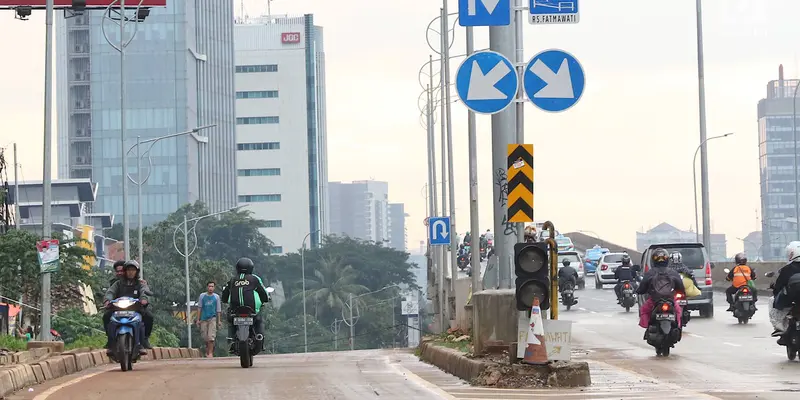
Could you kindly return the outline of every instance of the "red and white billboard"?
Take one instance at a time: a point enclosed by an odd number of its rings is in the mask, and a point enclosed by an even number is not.
[[[86,8],[106,8],[112,4],[117,7],[121,4],[119,0],[87,0],[83,1],[63,0],[54,0],[54,7],[59,9],[72,8],[74,3],[85,3]],[[0,8],[14,8],[22,6],[29,6],[38,9],[45,9],[47,0],[0,0]],[[137,6],[146,7],[166,7],[167,0],[125,0],[125,8],[136,8]]]
[[[282,44],[296,44],[301,42],[301,36],[300,32],[286,32],[281,34],[281,40]]]

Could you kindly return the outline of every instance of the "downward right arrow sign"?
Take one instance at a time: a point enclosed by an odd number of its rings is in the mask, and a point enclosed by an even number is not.
[[[544,62],[538,59],[530,69],[530,71],[540,77],[547,85],[534,95],[535,98],[552,98],[571,99],[575,97],[567,59],[564,59],[561,64],[557,72],[553,72]]]

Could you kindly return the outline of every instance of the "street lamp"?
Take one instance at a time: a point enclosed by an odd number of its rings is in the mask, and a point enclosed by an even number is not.
[[[177,252],[184,257],[186,302],[186,315],[187,337],[188,342],[187,347],[191,349],[192,343],[190,308],[190,291],[189,268],[189,256],[197,249],[197,237],[195,229],[199,221],[206,218],[237,210],[245,206],[245,204],[222,211],[208,214],[190,219],[189,220],[185,214],[183,223],[177,226],[173,235],[173,244]],[[183,252],[178,248],[176,236],[179,231],[183,231],[184,239]],[[194,246],[190,251],[188,247],[188,242],[189,230],[194,237]],[[188,229],[188,222],[194,222],[192,228]]]
[[[699,244],[700,241],[699,232],[699,222],[697,202],[696,171],[696,161],[698,153],[703,146],[710,140],[722,138],[727,137],[734,134],[733,132],[724,134],[712,137],[706,139],[702,142],[698,146],[694,154],[693,161],[693,195],[695,215],[695,222],[696,240]],[[709,245],[707,251],[710,252],[710,243],[711,237],[707,238],[703,238],[708,240]],[[710,229],[709,232],[710,235]]]
[[[755,247],[757,250],[757,252],[756,257],[757,255],[756,261],[761,261],[761,250],[763,246],[763,244],[759,246],[755,243],[745,238],[740,238],[738,237],[736,238],[744,243],[748,243]]]
[[[308,352],[307,331],[307,324],[306,301],[306,291],[305,268],[304,253],[306,240],[313,234],[320,232],[322,230],[315,230],[317,231],[310,232],[305,236],[302,242],[301,253],[302,292],[303,310],[303,320],[304,342],[304,352],[307,353]]]
[[[350,347],[351,351],[354,350],[354,345],[355,335],[354,327],[355,325],[353,311],[353,300],[364,296],[380,292],[387,289],[392,288],[400,288],[399,284],[392,284],[394,285],[389,285],[377,290],[365,293],[355,296],[351,293],[349,293],[348,307],[349,309],[349,319],[345,319],[344,314],[344,309],[342,309],[342,315],[344,323],[349,326],[350,330]]]
[[[142,141],[140,136],[137,136],[137,140],[136,144],[130,147],[125,156],[126,158],[135,147],[137,151],[137,180],[134,180],[129,173],[125,173],[128,179],[137,186],[138,230],[138,260],[140,267],[141,275],[143,278],[143,223],[142,200],[142,187],[148,180],[151,175],[152,167],[152,158],[148,155],[153,146],[161,140],[180,136],[189,135],[199,143],[208,144],[208,137],[198,136],[197,133],[201,130],[216,126],[216,124],[212,124],[198,127],[188,131],[158,137]],[[143,178],[141,176],[141,159],[147,155],[148,167],[147,175]],[[142,144],[150,144],[142,154],[141,149]],[[127,253],[125,257],[131,257]]]

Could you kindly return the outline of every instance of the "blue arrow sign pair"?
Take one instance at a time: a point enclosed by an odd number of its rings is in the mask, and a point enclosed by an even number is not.
[[[489,51],[481,51],[473,54],[465,59],[456,72],[456,91],[462,102],[472,111],[482,114],[494,114],[502,111],[513,102],[517,94],[519,79],[511,61],[500,53]],[[523,87],[530,101],[541,110],[551,112],[561,112],[575,105],[583,94],[585,83],[585,75],[582,67],[575,57],[565,51],[553,49],[544,51],[534,56],[528,63],[523,74]]]
[[[450,228],[450,217],[431,217],[429,220],[428,229],[429,238],[431,245],[451,245]]]

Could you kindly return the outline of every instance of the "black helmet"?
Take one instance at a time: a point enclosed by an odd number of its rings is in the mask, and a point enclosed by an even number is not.
[[[113,265],[113,269],[116,270],[117,267],[124,267],[126,263],[126,261],[124,260],[118,260],[120,261],[116,261]]]
[[[124,271],[126,271],[131,268],[136,270],[136,278],[138,279],[140,272],[140,266],[138,262],[134,260],[129,260],[124,262]]]
[[[629,255],[627,254],[623,254],[621,262],[623,266],[624,265],[627,266],[631,264],[631,259]]]
[[[566,258],[562,260],[562,265],[566,267],[570,265],[570,261]]]
[[[735,263],[738,265],[743,265],[747,264],[747,258],[745,254],[740,252],[735,255]]]
[[[656,248],[652,253],[651,258],[653,268],[654,267],[667,267],[669,264],[670,255],[665,249],[661,248]]]
[[[254,265],[253,261],[249,258],[243,257],[238,260],[236,264],[236,271],[241,274],[241,273],[246,274],[252,274],[254,269]]]

